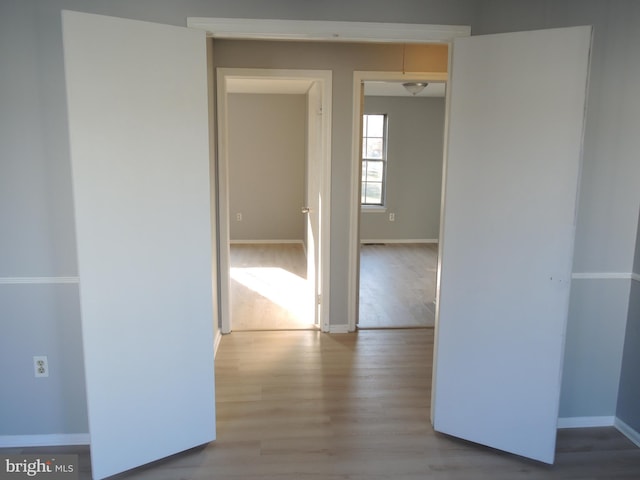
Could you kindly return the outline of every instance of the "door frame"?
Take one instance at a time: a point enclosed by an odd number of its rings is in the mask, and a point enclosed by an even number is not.
[[[427,81],[431,83],[448,83],[448,72],[389,72],[367,71],[354,71],[353,80],[352,138],[350,210],[348,290],[348,331],[352,332],[357,329],[359,309],[360,259],[360,218],[361,206],[360,202],[361,180],[361,168],[362,164],[360,156],[361,130],[361,114],[363,106],[363,97],[361,93],[362,83],[368,81]],[[448,120],[448,111],[449,95],[447,90],[445,101],[445,139]],[[443,151],[443,163],[446,159],[446,151]],[[451,54],[451,44],[449,41],[449,59]],[[438,273],[440,266],[438,261]]]
[[[325,204],[330,205],[331,179],[332,72],[328,70],[260,69],[234,68],[218,68],[216,74],[218,174],[218,230],[220,330],[223,335],[233,331],[231,309],[230,244],[229,173],[227,80],[232,79],[272,79],[305,80],[319,84],[322,91],[322,132],[320,142],[322,146],[320,192]],[[330,231],[331,217],[329,208],[322,208],[320,214],[320,241],[318,265],[320,273],[317,288],[322,296],[318,304],[318,314],[319,324],[323,332],[328,332],[330,324],[329,316],[330,308]]]
[[[471,36],[471,26],[465,25],[417,24],[403,23],[342,21],[260,19],[205,17],[187,17],[187,27],[206,31],[209,37],[223,39],[272,40],[280,40],[289,41],[293,40],[335,42],[413,43],[435,43],[450,42],[453,38],[461,36]]]
[[[471,25],[410,24],[404,23],[295,20],[249,19],[205,17],[187,17],[187,27],[204,30],[209,38],[230,39],[343,42],[408,43],[418,44],[441,43],[449,45],[449,65],[451,62],[451,47],[454,38],[471,36]],[[323,332],[345,333],[356,329],[358,307],[357,303],[359,258],[359,162],[357,150],[352,155],[348,263],[348,300],[347,325],[330,325],[329,270],[330,258],[324,258],[323,270],[321,327]],[[220,254],[220,275],[219,282],[221,333],[229,333],[230,325],[225,325],[225,320],[230,318],[227,302],[230,280],[223,272],[229,268]],[[220,218],[218,219],[219,239],[228,238],[228,206],[218,205]],[[322,240],[328,252],[330,241],[328,223],[323,228]],[[220,92],[220,82],[217,83],[218,112],[217,119],[220,126],[220,99],[225,97]],[[354,96],[354,118],[360,110],[355,108],[360,96],[359,90]],[[395,75],[405,75],[398,78],[414,79],[413,74],[396,72]],[[374,79],[376,74],[385,72],[371,72],[367,79]],[[227,159],[219,153],[221,165]],[[219,188],[226,188],[226,184],[219,180]],[[352,140],[358,128],[353,126]]]

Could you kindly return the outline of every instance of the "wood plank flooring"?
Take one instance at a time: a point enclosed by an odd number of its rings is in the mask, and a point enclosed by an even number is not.
[[[231,249],[231,303],[232,331],[295,329],[315,329],[312,318],[313,296],[306,278],[306,258],[301,244],[232,244]],[[434,303],[437,260],[437,245],[430,244],[361,245],[360,269],[359,328],[393,328],[434,326],[435,308]]]
[[[209,479],[214,480],[390,480],[406,479],[463,480],[579,480],[628,480],[640,478],[640,450],[613,428],[559,430],[556,465],[549,466],[435,433],[429,422],[433,329],[400,330],[367,330],[352,334],[330,335],[313,331],[239,332],[223,337],[216,359],[216,376],[218,439],[214,442],[119,476],[123,479],[167,480]],[[81,480],[90,478],[88,448],[58,447],[56,453],[80,453]],[[20,449],[25,453],[36,451],[51,453],[52,449]]]
[[[377,244],[371,245],[363,244],[360,251],[360,279],[359,328],[390,328],[435,326],[435,297],[438,248],[436,244]]]
[[[231,253],[231,307],[232,331],[239,331],[293,329],[316,329],[313,319],[314,295],[312,287],[306,279],[307,261],[302,244],[232,244],[230,249]]]

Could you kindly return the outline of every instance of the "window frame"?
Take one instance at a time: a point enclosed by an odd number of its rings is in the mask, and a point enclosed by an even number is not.
[[[360,168],[360,205],[363,210],[370,211],[386,211],[386,200],[388,160],[388,113],[364,113],[362,116],[361,143]],[[364,203],[363,196],[366,191],[366,184],[380,183],[381,187],[380,203]],[[368,126],[367,116],[379,116],[383,117],[383,126],[382,137],[367,135],[368,131],[367,124]],[[380,182],[367,180],[363,177],[369,162],[379,162],[382,166],[382,178]],[[366,140],[370,138],[381,138],[382,142],[382,147],[381,158],[371,158],[367,157]]]

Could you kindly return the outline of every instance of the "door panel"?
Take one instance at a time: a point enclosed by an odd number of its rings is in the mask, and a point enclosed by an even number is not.
[[[314,82],[307,95],[307,112],[308,116],[307,133],[307,153],[306,204],[309,208],[305,223],[306,233],[307,267],[307,279],[310,291],[310,301],[313,306],[313,321],[315,325],[319,325],[319,310],[317,298],[320,293],[321,280],[320,263],[320,216],[321,212],[320,187],[322,180],[322,150],[323,146],[322,137],[322,89],[318,82]]]
[[[579,180],[585,101],[591,37],[591,27],[571,28],[455,39],[453,48],[449,117],[437,317],[432,417],[435,430],[548,463],[553,463],[566,322],[571,274],[577,190]]]
[[[177,27],[63,11],[63,31],[81,298],[83,339],[93,476],[101,479],[215,439],[213,355],[214,318],[210,202],[206,56],[205,33]]]

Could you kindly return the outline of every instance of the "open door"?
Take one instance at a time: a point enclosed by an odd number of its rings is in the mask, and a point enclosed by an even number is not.
[[[178,27],[63,11],[63,32],[80,285],[80,294],[93,478],[105,478],[215,439],[213,270],[209,172],[209,146],[205,33]]]
[[[307,93],[307,153],[305,190],[306,200],[306,211],[305,232],[307,261],[307,281],[309,285],[310,302],[313,307],[313,323],[319,327],[319,303],[321,282],[320,259],[320,245],[321,191],[323,158],[322,123],[322,89],[318,82],[314,82]]]
[[[577,189],[579,181],[585,104],[591,37],[590,26],[483,36],[456,39],[453,46],[443,214],[432,408],[432,418],[435,430],[547,463],[554,461],[557,420],[572,264]]]

